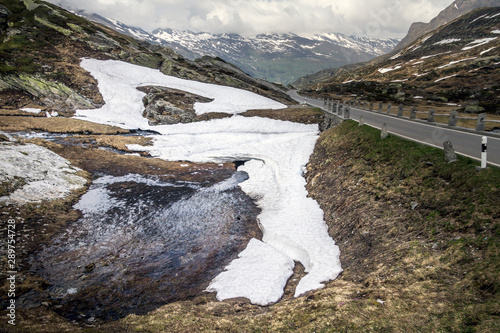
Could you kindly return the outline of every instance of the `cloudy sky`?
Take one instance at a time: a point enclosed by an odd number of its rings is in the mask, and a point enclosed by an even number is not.
[[[428,22],[442,10],[451,4],[454,0],[250,0],[84,0],[48,0],[68,9],[83,9],[91,13],[95,13],[150,31],[160,27],[214,33],[236,33],[246,36],[269,32],[306,34],[324,32],[338,32],[373,37],[404,37],[411,23],[418,21]]]

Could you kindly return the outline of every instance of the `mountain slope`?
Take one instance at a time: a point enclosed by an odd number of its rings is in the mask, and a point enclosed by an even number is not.
[[[329,33],[310,35],[282,34],[262,34],[250,37],[244,37],[237,34],[215,34],[168,29],[157,29],[149,33],[140,28],[128,26],[111,18],[106,18],[96,14],[90,14],[80,10],[78,14],[105,25],[115,30],[136,38],[171,48],[185,57],[192,60],[207,55],[220,58],[237,66],[254,77],[287,84],[307,74],[313,73],[329,67],[338,67],[348,64],[370,60],[375,57],[385,54],[393,49],[399,41],[398,39],[378,39],[345,35],[338,33]]]
[[[356,62],[365,61],[389,52],[399,40],[393,39],[384,40],[343,35],[338,33],[329,33],[306,36],[291,34],[263,34],[247,38],[234,34],[219,34],[193,33],[186,31],[178,31],[167,29],[160,29],[153,32],[161,44],[169,47],[190,58],[197,57],[207,54],[211,56],[218,57],[235,64],[253,76],[267,79],[274,82],[289,83],[306,74],[330,67],[337,67]]]
[[[135,39],[71,13],[51,4],[35,0],[14,1],[0,0],[0,60],[0,107],[14,107],[19,108],[33,104],[68,115],[78,108],[94,108],[100,106],[103,102],[94,79],[80,67],[80,59],[84,57],[120,60],[160,70],[165,74],[203,82],[222,84],[249,90],[282,101],[290,100],[280,88],[262,80],[254,79],[237,68],[219,59],[205,57],[196,61],[190,61],[169,49]]]
[[[424,36],[392,57],[373,63],[358,66],[352,70],[343,69],[310,85],[309,89],[319,92],[327,93],[333,91],[364,94],[373,100],[387,99],[407,103],[415,102],[413,97],[418,96],[448,102],[471,104],[479,104],[489,112],[499,112],[500,70],[500,7],[480,9],[465,15],[454,21]]]
[[[481,7],[500,7],[500,2],[496,0],[456,0],[436,17],[428,23],[417,22],[412,24],[408,33],[395,48],[394,51],[398,51],[409,45],[425,34],[434,30],[443,25],[456,19],[461,16]]]

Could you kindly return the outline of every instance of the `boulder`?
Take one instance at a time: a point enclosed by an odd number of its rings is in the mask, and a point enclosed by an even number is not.
[[[466,107],[465,108],[464,112],[469,113],[475,114],[479,114],[485,111],[485,108],[482,107],[478,105],[470,105]]]

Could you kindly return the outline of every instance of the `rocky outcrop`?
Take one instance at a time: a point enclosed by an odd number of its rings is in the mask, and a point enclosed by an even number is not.
[[[138,89],[148,94],[142,99],[145,107],[143,114],[149,121],[149,125],[158,125],[184,123],[198,121],[198,119],[194,109],[194,104],[198,102],[205,103],[212,101],[212,99],[173,89],[162,87],[144,87]]]
[[[50,81],[38,77],[22,74],[17,76],[13,75],[5,76],[0,78],[0,90],[11,89],[23,91],[39,99],[43,104],[48,105],[61,112],[78,109],[92,109],[97,106],[88,99],[82,96],[67,86],[63,83]]]
[[[425,34],[432,31],[445,24],[452,21],[461,16],[481,7],[499,7],[500,3],[496,0],[456,0],[452,4],[442,11],[441,11],[439,15],[433,19],[429,23],[417,22],[412,24],[408,33],[394,49],[394,53],[406,47]]]

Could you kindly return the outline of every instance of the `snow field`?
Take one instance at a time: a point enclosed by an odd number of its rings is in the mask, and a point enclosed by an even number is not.
[[[128,145],[130,149],[149,151],[152,156],[174,161],[207,162],[248,161],[237,170],[248,172],[249,179],[239,184],[243,191],[252,198],[262,210],[258,217],[263,234],[263,241],[253,239],[242,253],[218,276],[212,281],[207,290],[216,292],[219,300],[236,297],[246,297],[256,304],[264,305],[278,301],[281,297],[287,280],[293,272],[293,260],[301,261],[308,274],[299,282],[294,296],[323,287],[323,282],[336,278],[341,271],[339,248],[329,236],[322,212],[317,202],[307,197],[306,183],[302,173],[308,161],[318,137],[318,125],[307,125],[255,117],[247,118],[239,116],[189,124],[150,126],[142,116],[142,94],[135,87],[149,85],[159,85],[186,91],[214,99],[211,103],[197,103],[194,108],[198,114],[215,111],[236,114],[250,109],[269,108],[275,109],[284,108],[282,104],[243,90],[168,77],[158,71],[116,61],[103,61],[84,59],[81,65],[97,79],[106,105],[98,110],[78,110],[78,118],[100,123],[117,125],[126,128],[152,129],[162,134],[153,137],[153,146]]]

